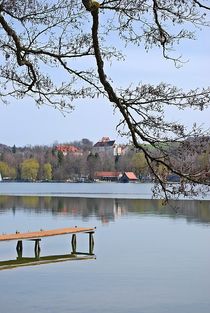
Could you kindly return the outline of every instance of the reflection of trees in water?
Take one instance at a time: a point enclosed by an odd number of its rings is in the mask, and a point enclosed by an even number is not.
[[[32,211],[37,214],[43,213],[43,211],[48,212],[54,215],[69,215],[86,219],[90,218],[92,216],[96,217],[104,223],[108,222],[122,215],[131,213],[140,214],[165,215],[173,218],[186,217],[188,221],[191,221],[205,223],[210,223],[210,201],[192,201],[182,200],[175,202],[171,202],[170,205],[163,206],[161,200],[114,199],[94,198],[80,198],[58,197],[21,196],[0,196],[0,213],[3,213],[11,209],[15,215],[17,210],[23,210],[30,213]]]
[[[44,212],[42,211],[53,213],[51,214],[80,216],[84,219],[94,216],[98,217],[103,222],[107,222],[114,219],[114,210],[115,200],[111,199],[103,199],[81,198],[53,197],[24,196],[5,196],[7,197],[0,196],[0,212],[4,212],[12,209],[15,215],[16,210],[23,210],[27,212],[33,211],[38,214]]]
[[[168,216],[175,218],[186,217],[187,220],[190,221],[205,223],[210,223],[210,201],[183,200],[177,201],[172,201],[167,205],[163,205],[161,200],[124,200],[121,202],[121,206],[129,207],[129,212],[133,212],[141,214],[148,214]]]

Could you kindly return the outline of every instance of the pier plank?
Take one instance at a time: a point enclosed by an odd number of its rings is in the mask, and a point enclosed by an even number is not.
[[[54,236],[70,234],[82,233],[86,233],[95,232],[95,228],[89,228],[77,227],[73,227],[71,228],[63,228],[51,230],[42,230],[34,232],[17,233],[9,234],[4,234],[0,235],[0,241],[23,240],[26,239],[34,239],[38,238]]]

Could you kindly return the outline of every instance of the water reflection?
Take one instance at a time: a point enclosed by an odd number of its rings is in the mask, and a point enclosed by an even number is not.
[[[24,242],[23,254],[16,260],[15,242],[5,242],[0,245],[0,250],[1,261],[6,260],[3,266],[12,268],[14,260],[19,269],[12,271],[8,270],[0,271],[1,283],[0,301],[2,312],[16,313],[17,309],[22,313],[71,312],[83,313],[87,311],[104,313],[108,312],[135,313],[141,312],[148,313],[175,313],[179,312],[192,313],[208,313],[210,306],[210,288],[209,277],[210,259],[209,238],[210,228],[205,226],[210,222],[210,211],[209,202],[189,201],[180,201],[174,204],[179,205],[178,213],[170,206],[162,206],[161,201],[110,199],[98,199],[58,197],[0,197],[0,206],[1,232],[30,231],[42,228],[50,229],[75,225],[87,227],[97,226],[94,251],[98,258],[93,262],[94,255],[81,255],[79,251],[89,253],[87,234],[78,236],[77,246],[72,249],[71,244],[75,245],[75,239],[70,243],[71,237],[50,237],[46,242],[42,241],[40,255],[34,257],[34,242]],[[61,262],[43,266],[24,267],[30,265],[57,262]],[[107,227],[103,227],[100,221],[107,222],[116,220]],[[82,257],[86,262],[62,262],[68,260],[78,260]],[[71,257],[74,248],[77,256]],[[185,220],[193,222],[187,224]],[[91,258],[90,262],[86,261]]]
[[[175,202],[171,202],[169,205],[163,206],[161,200],[125,199],[108,199],[80,198],[58,197],[21,196],[0,196],[0,214],[3,214],[11,210],[15,216],[17,210],[22,210],[39,214],[48,212],[54,215],[69,215],[77,217],[82,217],[82,219],[87,219],[92,216],[96,217],[101,220],[102,223],[107,223],[127,214],[144,215],[148,214],[166,216],[173,218],[185,217],[189,221],[201,223],[210,223],[210,201],[182,200]]]
[[[56,255],[40,256],[30,257],[26,257],[18,256],[16,259],[12,260],[0,261],[0,270],[11,269],[24,266],[30,266],[53,263],[57,262],[72,261],[88,260],[92,260],[96,258],[94,254],[82,253],[75,254],[71,253],[72,254]]]

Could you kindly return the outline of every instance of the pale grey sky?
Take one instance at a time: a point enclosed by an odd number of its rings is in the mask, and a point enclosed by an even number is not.
[[[119,121],[119,113],[113,113],[113,109],[110,103],[105,99],[82,99],[75,102],[75,110],[64,117],[58,111],[48,107],[37,108],[35,104],[30,99],[26,99],[19,101],[14,101],[8,105],[0,104],[0,143],[19,146],[28,145],[35,145],[52,144],[56,141],[61,142],[67,142],[87,138],[95,142],[104,136],[108,136],[112,139],[116,139],[119,142],[126,142],[126,139],[120,138],[116,131],[116,126]],[[113,62],[111,67],[107,65],[106,70],[114,79],[114,85],[119,87],[137,83],[138,82],[155,84],[164,81],[186,88],[206,87],[209,85],[210,61],[210,50],[209,29],[198,33],[199,40],[186,43],[180,46],[180,50],[185,60],[190,59],[181,69],[176,69],[171,61],[167,61],[162,59],[160,50],[156,49],[146,53],[142,50],[136,48],[124,50],[127,57],[126,62]],[[207,129],[210,125],[210,109],[205,112],[189,111],[177,113],[173,111],[169,111],[169,118],[183,121],[189,125],[196,121],[200,124],[204,123]]]

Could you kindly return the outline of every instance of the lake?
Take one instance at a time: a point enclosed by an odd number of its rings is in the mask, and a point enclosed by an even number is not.
[[[10,267],[6,269],[0,266],[0,294],[1,312],[16,313],[46,313],[89,312],[130,313],[210,313],[210,200],[181,200],[164,207],[160,200],[151,200],[151,185],[129,184],[44,184],[1,183],[0,188],[0,233],[12,233],[18,231],[24,232],[75,226],[96,227],[96,231],[94,235],[94,257],[90,258],[71,259],[39,265]],[[40,257],[48,256],[67,255],[72,252],[71,241],[71,235],[42,238]],[[11,260],[16,260],[16,242],[0,242],[0,262]],[[88,254],[88,234],[78,234],[77,239],[77,250]],[[34,242],[24,241],[23,257],[34,257]]]

